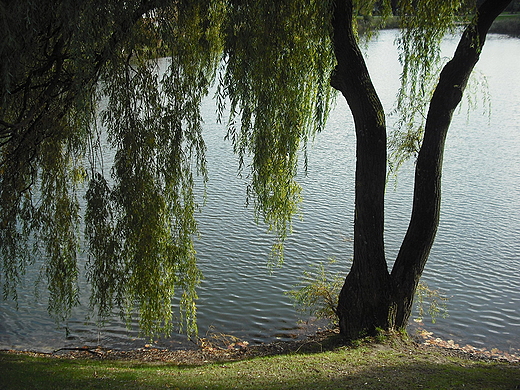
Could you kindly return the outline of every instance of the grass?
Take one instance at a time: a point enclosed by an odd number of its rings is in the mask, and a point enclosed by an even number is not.
[[[378,342],[364,342],[357,346],[331,346],[329,351],[309,353],[291,353],[253,358],[245,360],[196,365],[184,365],[169,361],[144,362],[140,361],[81,359],[30,356],[26,354],[0,353],[0,389],[153,389],[157,388],[188,389],[359,389],[520,389],[520,365],[495,361],[473,360],[459,356],[453,356],[445,351],[434,348],[425,348],[394,338],[389,338]]]

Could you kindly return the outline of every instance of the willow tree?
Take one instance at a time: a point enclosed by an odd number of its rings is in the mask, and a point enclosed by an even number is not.
[[[353,114],[357,136],[354,241],[354,260],[340,295],[338,308],[341,332],[352,339],[364,332],[373,332],[378,328],[387,329],[391,328],[404,329],[410,316],[414,293],[424,268],[437,231],[440,212],[442,165],[445,141],[454,110],[459,104],[471,73],[480,56],[487,32],[494,20],[511,1],[487,0],[482,3],[465,29],[453,57],[442,69],[429,103],[424,127],[413,131],[415,113],[422,113],[413,100],[421,101],[431,70],[430,65],[438,54],[436,50],[445,31],[457,21],[457,16],[468,11],[461,1],[399,3],[404,32],[401,39],[403,70],[403,83],[399,107],[404,116],[404,142],[399,145],[417,148],[413,202],[410,223],[391,272],[389,273],[385,257],[383,236],[385,179],[387,156],[385,116],[363,60],[352,29],[353,5],[349,0],[336,3],[333,19],[335,52],[338,63],[332,78],[332,85],[344,95]]]
[[[214,78],[222,52],[221,24],[224,19],[224,1],[48,1],[0,2],[2,38],[0,132],[0,239],[4,296],[16,297],[16,287],[28,263],[40,266],[49,289],[49,311],[58,320],[66,319],[78,299],[78,273],[84,269],[78,263],[78,253],[83,247],[88,255],[86,274],[91,286],[91,305],[103,319],[116,308],[127,318],[136,311],[144,333],[169,332],[172,326],[172,298],[177,294],[180,301],[180,320],[188,332],[194,333],[196,288],[200,278],[193,247],[193,236],[196,232],[194,186],[194,174],[206,174],[200,104]],[[165,72],[159,73],[157,60],[161,56],[168,57]]]
[[[322,125],[330,98],[328,79],[332,62],[328,33],[323,33],[329,15],[319,0],[302,7],[296,2],[234,2],[219,0],[52,1],[28,1],[0,2],[1,59],[0,152],[0,262],[4,297],[16,298],[17,286],[27,266],[41,267],[49,289],[49,311],[58,320],[66,319],[78,299],[79,250],[87,252],[86,276],[91,286],[91,307],[103,318],[116,309],[127,319],[136,312],[144,333],[169,332],[173,325],[172,299],[180,299],[180,322],[188,333],[196,332],[195,311],[196,289],[201,277],[192,243],[198,227],[194,216],[199,206],[194,194],[195,175],[207,176],[200,104],[219,71],[220,103],[229,101],[231,112],[229,137],[246,162],[246,149],[254,154],[250,197],[256,196],[259,215],[283,241],[300,194],[294,179],[300,142]],[[263,61],[248,61],[258,55]]]
[[[439,217],[442,153],[449,122],[481,50],[489,24],[510,1],[485,1],[477,11],[472,1],[320,1],[268,0],[264,1],[224,0],[39,1],[0,2],[1,55],[0,158],[0,254],[4,297],[14,297],[25,268],[40,258],[50,292],[49,309],[58,319],[65,318],[77,300],[78,252],[83,247],[88,254],[87,277],[92,287],[91,305],[102,318],[118,307],[126,318],[137,312],[144,332],[169,332],[172,327],[172,299],[180,289],[180,318],[188,333],[195,331],[196,288],[201,276],[193,249],[198,203],[194,195],[195,175],[207,175],[200,103],[214,81],[218,87],[219,119],[227,120],[229,137],[239,158],[239,169],[251,171],[247,197],[253,201],[257,217],[278,237],[272,252],[279,259],[300,200],[300,187],[295,179],[300,152],[315,132],[323,129],[335,88],[344,95],[354,116],[357,140],[354,259],[339,300],[341,333],[352,338],[379,328],[405,328],[413,295],[434,239]],[[398,157],[418,149],[414,203],[409,229],[391,273],[387,269],[383,239],[383,208],[387,161],[387,138],[384,114],[359,48],[356,28],[359,15],[386,14],[398,12],[403,27],[400,41],[403,84],[398,106],[403,114]],[[443,34],[462,22],[467,26],[454,57],[444,68],[437,82],[431,75]],[[437,84],[424,126],[414,126],[426,105],[422,98],[430,80]],[[231,116],[223,119],[226,104]],[[85,240],[81,241],[83,223]]]

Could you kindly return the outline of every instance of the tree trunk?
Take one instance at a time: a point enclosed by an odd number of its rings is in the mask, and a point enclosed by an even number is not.
[[[445,141],[453,113],[461,99],[471,73],[479,58],[488,31],[495,18],[504,10],[511,0],[486,0],[478,10],[476,22],[466,29],[460,41],[452,60],[447,63],[442,71],[430,105],[426,121],[423,141],[416,164],[413,206],[410,223],[391,274],[394,288],[393,297],[396,307],[394,324],[398,328],[405,329],[411,313],[414,294],[425,265],[437,231],[440,213],[442,164]]]
[[[344,95],[352,111],[355,123],[356,137],[355,215],[354,228],[354,262],[341,292],[338,309],[341,332],[350,338],[355,338],[366,332],[373,332],[378,327],[388,328],[388,309],[389,305],[388,294],[390,279],[385,257],[383,237],[384,229],[384,197],[386,174],[386,130],[384,110],[371,81],[368,71],[352,30],[352,1],[337,1],[335,8],[333,19],[335,54],[338,62],[330,83]]]
[[[416,168],[413,206],[410,224],[391,274],[389,274],[384,253],[383,231],[384,227],[384,197],[386,174],[386,130],[384,111],[370,79],[369,74],[352,30],[352,0],[344,0],[335,2],[333,18],[333,38],[336,57],[338,63],[331,78],[331,85],[343,94],[353,114],[357,139],[355,191],[354,252],[353,263],[340,294],[338,308],[341,333],[350,339],[373,333],[378,329],[404,329],[407,325],[416,288],[435,238],[440,213],[441,177],[444,144],[453,113],[460,101],[470,74],[479,57],[487,32],[493,21],[511,1],[509,0],[488,0],[479,7],[476,23],[468,27],[462,37],[453,59],[444,68],[429,107],[422,147],[419,153]]]

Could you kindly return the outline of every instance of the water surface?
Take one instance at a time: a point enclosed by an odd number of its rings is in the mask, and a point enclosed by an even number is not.
[[[520,77],[517,72],[520,61],[520,40],[492,34],[488,40],[477,68],[481,78],[487,80],[492,106],[491,117],[479,109],[468,116],[465,107],[455,116],[447,141],[444,167],[442,213],[438,235],[427,264],[423,280],[450,297],[448,304],[449,317],[437,319],[435,325],[426,319],[423,325],[437,336],[464,344],[512,351],[520,348],[520,148]],[[215,122],[215,104],[210,98],[204,102],[205,126],[209,175],[207,202],[199,216],[200,232],[196,247],[205,278],[199,290],[198,312],[200,334],[219,332],[233,335],[253,343],[293,337],[308,331],[297,323],[300,317],[284,292],[292,288],[309,265],[335,258],[334,271],[346,275],[352,255],[354,180],[354,135],[352,118],[342,98],[339,99],[326,128],[309,146],[309,170],[298,177],[303,187],[303,220],[295,220],[294,233],[287,241],[284,266],[269,271],[266,265],[273,237],[265,233],[265,228],[254,223],[252,210],[245,207],[246,180],[237,176],[237,160],[229,143],[223,140],[225,129]],[[117,317],[110,319],[104,328],[98,328],[93,320],[86,320],[88,299],[85,293],[67,325],[57,327],[46,314],[45,294],[35,301],[33,286],[39,271],[37,265],[26,275],[17,310],[12,302],[0,302],[0,348],[48,350],[65,346],[92,345],[121,348],[141,347],[146,341],[139,338],[136,329],[128,331]],[[411,207],[413,162],[400,171],[395,191],[393,181],[387,190],[386,213],[386,252],[391,265],[405,232]],[[367,60],[376,86],[388,113],[392,110],[400,72],[393,42],[396,33],[385,30],[369,47]],[[187,345],[184,336],[176,335],[159,343],[171,348]],[[446,56],[453,51],[455,41],[447,40]]]

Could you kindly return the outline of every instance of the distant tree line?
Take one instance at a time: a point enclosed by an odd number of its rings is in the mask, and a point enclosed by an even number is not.
[[[520,0],[513,0],[506,8],[504,12],[506,12],[515,13],[520,12]],[[477,6],[480,6],[484,1],[485,0],[481,0],[477,1]]]
[[[510,4],[505,10],[504,12],[515,13],[516,13],[520,12],[520,0],[513,0]],[[391,3],[392,12],[395,16],[399,14],[399,0],[391,0],[390,5]],[[383,7],[383,1],[382,3],[381,1],[376,3],[375,7],[374,12],[376,15]],[[478,7],[484,3],[484,0],[477,0],[476,2],[476,6]]]

